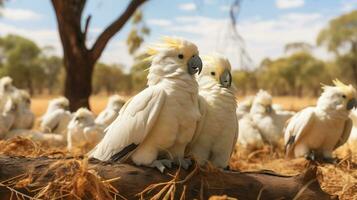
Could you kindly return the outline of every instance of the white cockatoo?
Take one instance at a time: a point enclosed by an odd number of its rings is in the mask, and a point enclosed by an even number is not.
[[[50,101],[49,102],[47,109],[45,113],[42,117],[47,116],[45,115],[49,114],[58,109],[68,110],[69,108],[69,100],[67,98],[63,97],[60,97],[53,99]]]
[[[238,102],[238,105],[236,111],[237,118],[238,120],[240,119],[245,115],[249,113],[254,99],[254,96],[247,96],[242,102]]]
[[[125,100],[121,97],[118,95],[114,95],[109,98],[108,103],[105,109],[99,114],[95,120],[96,124],[100,124],[106,127],[110,125],[117,117],[119,113],[120,110],[125,103]]]
[[[33,125],[34,125],[35,117],[34,113],[31,110],[31,99],[30,95],[27,91],[23,90],[18,90],[13,96],[14,101],[15,101],[17,106],[16,108],[16,112],[14,124],[13,123],[12,129],[32,129]]]
[[[52,133],[61,134],[66,138],[68,124],[72,117],[72,114],[68,111],[69,105],[69,101],[64,97],[59,97],[61,98],[57,98],[50,101],[48,107],[47,112],[41,117],[40,130],[46,133]]]
[[[80,148],[85,145],[93,147],[103,138],[104,134],[104,127],[95,123],[95,118],[92,112],[85,108],[79,108],[73,115],[73,117],[68,125],[67,138],[67,150],[72,151],[75,147]]]
[[[278,145],[279,140],[283,137],[283,130],[286,122],[291,116],[291,114],[287,115],[287,114],[280,111],[275,111],[272,106],[272,96],[267,92],[263,90],[260,90],[255,97],[251,108],[249,114],[245,116],[240,120],[239,125],[241,127],[238,140],[243,146],[248,146],[259,147],[262,145],[262,141],[265,143],[275,146]],[[260,133],[260,135],[257,134]]]
[[[5,105],[3,110],[0,116],[0,139],[3,139],[6,135],[8,131],[9,131],[15,120],[16,110],[16,105],[10,97]]]
[[[272,96],[267,92],[261,89],[256,95],[253,102],[250,112],[251,118],[255,126],[259,131],[263,140],[267,143],[272,145],[276,145],[281,137],[282,139],[282,132],[284,125],[279,123],[278,123],[277,119],[276,114],[272,108]]]
[[[352,85],[346,85],[337,80],[333,80],[334,86],[323,86],[323,92],[319,98],[315,107],[309,107],[302,110],[296,114],[290,119],[285,131],[286,156],[291,158],[296,157],[305,157],[312,160],[319,159],[328,162],[333,162],[332,152],[337,148],[345,143],[349,137],[352,126],[352,120],[349,118],[350,110],[357,106],[356,95],[356,91]]]
[[[242,146],[243,148],[255,150],[253,149],[259,149],[263,147],[264,145],[264,141],[260,132],[259,128],[257,127],[250,114],[249,113],[247,114],[242,116],[242,118],[238,120],[239,124],[239,129],[238,140],[239,146]]]
[[[10,99],[15,92],[16,94],[17,89],[14,85],[13,87],[13,81],[11,77],[5,76],[0,79],[0,111],[2,111],[5,106],[5,105],[8,101],[9,97]]]
[[[353,142],[357,141],[357,109],[353,109],[350,114],[350,117],[353,123],[353,124],[350,136],[349,137],[348,141]]]
[[[137,165],[144,165],[158,168],[162,173],[166,167],[170,167],[173,161],[180,164],[184,168],[188,168],[191,161],[184,158],[185,150],[188,143],[192,140],[198,121],[201,117],[198,102],[198,85],[194,75],[202,70],[202,64],[197,47],[192,43],[183,39],[166,37],[162,43],[152,47],[148,52],[151,56],[151,64],[148,76],[148,87],[135,96],[124,105],[115,121],[108,127],[105,135],[102,141],[91,151],[90,156],[105,161],[107,160],[122,161],[126,158],[130,159]]]
[[[220,168],[224,168],[228,167],[230,158],[235,146],[238,134],[238,123],[236,113],[236,108],[237,104],[234,92],[231,86],[232,81],[231,66],[228,60],[222,56],[218,55],[212,55],[203,57],[203,67],[202,72],[198,77],[200,101],[200,109],[204,111],[204,114],[199,123],[193,140],[189,147],[189,152],[197,161],[201,166],[209,162],[214,166]]]

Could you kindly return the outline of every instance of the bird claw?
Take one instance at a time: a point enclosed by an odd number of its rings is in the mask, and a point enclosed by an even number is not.
[[[184,169],[186,170],[192,165],[192,161],[191,159],[179,158],[175,161],[175,165],[176,164],[180,166]]]
[[[151,165],[150,166],[150,167],[157,168],[162,174],[166,168],[171,168],[172,166],[172,162],[174,161],[167,159],[160,159],[162,160],[157,160],[153,161]]]

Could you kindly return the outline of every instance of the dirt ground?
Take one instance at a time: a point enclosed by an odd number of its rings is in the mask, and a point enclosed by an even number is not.
[[[323,190],[334,195],[338,195],[341,200],[348,200],[357,199],[357,142],[345,144],[335,151],[335,155],[340,159],[339,163],[335,165],[329,164],[321,164],[318,168],[318,178]],[[258,150],[252,151],[248,151],[237,146],[231,160],[231,168],[243,171],[248,171],[266,169],[272,170],[285,175],[294,175],[301,172],[306,168],[307,162],[303,159],[286,160],[284,157],[283,147],[273,150],[268,146]],[[12,155],[35,156],[43,155],[51,151],[58,151],[58,149],[51,149],[51,147],[38,145],[34,145],[30,143],[0,141],[0,154]],[[316,99],[310,98],[306,98],[300,99],[292,97],[279,97],[274,99],[274,103],[278,103],[287,109],[296,111],[310,105],[314,105]],[[32,109],[38,117],[45,112],[48,102],[52,97],[35,97],[32,101]],[[107,101],[107,97],[101,96],[93,96],[90,101],[94,113],[98,114],[105,106]],[[240,96],[238,99],[241,100]]]

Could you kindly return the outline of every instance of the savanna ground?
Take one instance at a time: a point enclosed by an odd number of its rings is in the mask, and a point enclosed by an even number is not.
[[[340,199],[345,200],[357,199],[357,142],[345,144],[335,152],[340,161],[336,165],[326,164],[319,164],[318,171],[318,178],[323,190],[333,195],[338,195]],[[304,170],[309,163],[303,159],[298,159],[288,160],[284,159],[283,148],[281,144],[281,147],[274,150],[270,147],[266,146],[262,149],[249,152],[237,146],[231,161],[230,165],[232,169],[243,171],[250,171],[266,169],[271,170],[284,175],[295,175],[304,171]],[[16,139],[9,141],[0,141],[0,154],[35,157],[43,155],[50,155],[54,153],[58,156],[58,152],[64,155],[68,155],[64,148],[60,149],[51,147],[45,144],[39,144],[26,140]],[[64,178],[60,178],[62,187],[66,186],[70,190],[79,192],[83,192],[80,186],[84,186],[85,181],[94,180],[102,181],[99,185],[97,184],[94,188],[107,188],[106,192],[99,190],[104,195],[111,192],[115,192],[108,182],[104,181],[92,174],[87,172],[85,161],[73,161],[81,166],[72,171],[72,174],[66,174]],[[280,97],[274,98],[274,103],[278,103],[287,109],[297,111],[309,105],[314,105],[316,99],[310,98]],[[47,96],[45,97],[35,97],[32,101],[32,109],[35,113],[37,117],[42,115],[46,111],[48,100],[52,98]],[[95,96],[90,99],[92,109],[96,115],[105,107],[108,98],[104,96]],[[47,197],[51,194],[56,195],[52,192],[57,188],[52,185],[41,189],[37,197]],[[29,180],[25,178],[18,183],[13,183],[14,187],[19,184],[26,184]],[[60,165],[71,165],[68,162]],[[81,177],[76,176],[76,173],[81,175]],[[238,100],[243,99],[239,96]]]

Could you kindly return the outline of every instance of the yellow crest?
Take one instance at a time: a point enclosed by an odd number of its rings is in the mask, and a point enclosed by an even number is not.
[[[152,46],[148,48],[147,53],[152,56],[157,54],[159,51],[159,49],[166,48],[172,48],[179,49],[183,47],[183,42],[182,40],[178,38],[164,36],[162,40],[162,43],[152,45]]]
[[[341,82],[340,80],[336,79],[332,81],[335,86],[336,87],[340,89],[344,94],[350,98],[354,97],[355,93],[355,90],[351,84],[347,85]],[[332,86],[324,85],[323,84],[323,89],[325,90],[329,88],[330,87]]]

